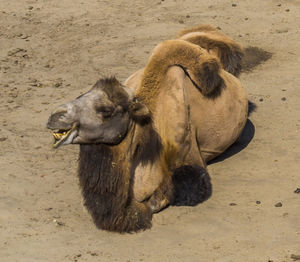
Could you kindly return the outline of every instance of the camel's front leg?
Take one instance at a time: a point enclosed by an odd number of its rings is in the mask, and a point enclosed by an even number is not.
[[[148,201],[150,207],[153,213],[157,213],[158,212],[167,206],[174,201],[174,186],[172,182],[172,173],[168,171],[169,172],[165,172],[163,179],[161,183],[158,188],[154,191],[152,195]]]
[[[134,198],[139,202],[143,202],[147,203],[150,207],[153,213],[155,213],[159,211],[165,207],[173,201],[173,194],[172,173],[164,168],[158,160],[158,162],[147,165],[138,165],[135,170],[133,191],[134,193]]]
[[[168,205],[186,205],[188,206],[195,205],[204,201],[211,195],[211,188],[210,179],[205,167],[205,164],[199,153],[194,152],[195,148],[190,146],[189,150],[189,154],[185,155],[183,150],[179,151],[184,155],[176,158],[173,162],[172,168],[168,168],[169,166],[160,162],[145,166],[141,165],[136,168],[134,184],[134,195],[136,200],[140,202],[146,202],[150,207],[153,213],[157,213]]]
[[[160,185],[154,192],[150,198],[148,202],[151,209],[153,213],[157,213],[164,208],[169,205],[186,206],[193,206],[198,204],[208,199],[211,195],[212,191],[212,187],[210,182],[210,178],[205,168],[198,165],[184,165],[174,170],[171,176],[166,176]]]

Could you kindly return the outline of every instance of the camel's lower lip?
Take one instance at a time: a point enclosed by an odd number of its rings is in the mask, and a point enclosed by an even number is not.
[[[77,126],[74,124],[72,128],[68,130],[62,129],[59,130],[52,133],[54,140],[53,145],[52,143],[53,148],[57,148],[62,145],[71,143],[74,138],[77,135],[74,133],[77,133]],[[68,140],[71,136],[72,134],[72,138]]]

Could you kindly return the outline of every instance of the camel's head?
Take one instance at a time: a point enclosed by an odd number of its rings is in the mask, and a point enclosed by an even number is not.
[[[96,144],[100,143],[111,144],[117,144],[121,142],[126,135],[129,125],[133,121],[138,121],[143,122],[150,120],[150,113],[147,107],[136,101],[132,90],[122,85],[114,78],[100,79],[90,91],[83,94],[71,102],[64,104],[55,109],[49,118],[47,124],[47,128],[53,130],[54,142],[52,147],[57,148],[62,145],[73,144]]]

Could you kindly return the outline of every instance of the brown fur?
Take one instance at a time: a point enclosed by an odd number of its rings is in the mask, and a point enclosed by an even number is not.
[[[108,77],[110,78],[106,78],[98,80],[94,86],[94,88],[101,88],[108,96],[110,100],[111,101],[116,105],[122,106],[123,109],[128,111],[130,115],[133,120],[140,123],[141,124],[146,124],[150,122],[151,120],[151,113],[148,108],[141,103],[135,100],[130,103],[127,101],[129,101],[129,97],[121,83],[114,77]]]
[[[114,77],[109,77],[102,79],[98,80],[94,86],[94,88],[101,88],[108,96],[110,100],[111,101],[115,104],[120,105],[125,108],[129,107],[128,100],[128,95],[124,89],[119,81]]]
[[[160,156],[161,146],[160,141],[158,136],[150,124],[140,127],[136,127],[134,123],[128,135],[119,145],[111,146],[101,144],[97,145],[81,145],[80,149],[79,168],[78,172],[85,205],[92,217],[97,227],[106,230],[120,232],[135,232],[140,230],[144,230],[151,227],[152,212],[149,206],[145,203],[140,203],[134,200],[132,189],[134,170],[139,163],[150,164],[157,160]]]
[[[225,35],[215,28],[207,25],[197,27],[180,31],[178,34],[179,38],[197,45],[201,46],[220,59],[222,65],[225,70],[234,75],[237,76],[239,75],[242,67],[241,64],[242,63],[243,51],[240,45],[234,41],[229,37]]]
[[[144,72],[140,87],[137,91],[137,96],[152,112],[155,107],[155,101],[157,96],[160,91],[161,85],[168,70],[171,66],[177,65],[183,68],[189,76],[193,82],[203,94],[208,96],[213,95],[219,95],[223,85],[223,81],[219,74],[219,70],[221,66],[217,60],[204,49],[198,46],[183,40],[167,40],[157,46],[154,50],[144,71]]]
[[[142,79],[136,95],[139,100],[148,107],[152,114],[154,114],[158,95],[163,87],[164,89],[164,83],[168,69],[174,65],[180,66],[189,76],[192,81],[200,90],[205,96],[216,96],[220,94],[222,88],[224,87],[222,78],[219,75],[220,66],[219,62],[202,48],[193,44],[180,40],[168,40],[158,45],[151,56],[143,73]],[[174,194],[173,172],[176,168],[175,164],[179,154],[179,149],[178,144],[170,141],[170,137],[161,136],[161,140],[163,145],[160,160],[163,176],[163,180],[158,188],[154,192],[149,201],[151,206],[154,211],[158,211],[168,203],[173,203],[175,199]]]

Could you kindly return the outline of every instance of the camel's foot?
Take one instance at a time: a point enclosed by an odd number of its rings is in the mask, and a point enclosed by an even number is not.
[[[162,196],[163,197],[158,197],[153,195],[148,202],[150,207],[152,211],[152,213],[157,213],[167,206],[168,206],[170,202],[169,201],[166,197]]]
[[[171,176],[166,176],[160,186],[158,187],[148,201],[148,203],[153,213],[156,213],[160,211],[166,207],[173,201],[173,197],[174,193],[173,192],[173,184],[171,178]]]

